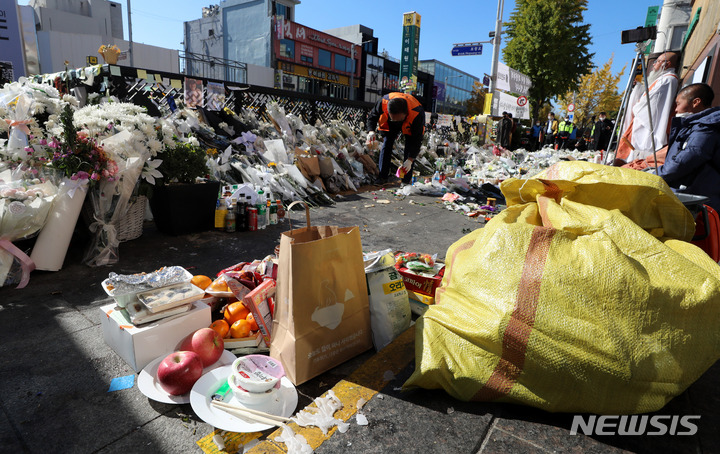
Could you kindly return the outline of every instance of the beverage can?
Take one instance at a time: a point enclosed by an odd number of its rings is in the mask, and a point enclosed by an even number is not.
[[[248,209],[249,216],[248,214],[248,230],[251,231],[257,231],[258,229],[258,212],[257,208],[253,207],[252,207]]]

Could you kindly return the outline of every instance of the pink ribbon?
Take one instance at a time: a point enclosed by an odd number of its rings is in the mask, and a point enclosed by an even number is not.
[[[4,249],[19,260],[22,268],[22,277],[20,282],[16,288],[20,289],[25,287],[29,283],[30,274],[35,268],[35,264],[32,259],[6,239],[2,239],[0,242],[0,248]]]
[[[28,135],[30,134],[30,131],[27,125],[28,124],[33,120],[15,120],[5,119],[5,121],[9,126],[10,127],[14,127],[18,129]]]

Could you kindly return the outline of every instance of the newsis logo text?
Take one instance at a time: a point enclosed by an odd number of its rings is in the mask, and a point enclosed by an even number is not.
[[[574,415],[570,435],[577,435],[579,431],[586,435],[668,435],[689,436],[697,434],[698,426],[692,421],[701,419],[701,415],[688,415],[684,416],[670,415],[591,415],[584,417],[580,415]]]

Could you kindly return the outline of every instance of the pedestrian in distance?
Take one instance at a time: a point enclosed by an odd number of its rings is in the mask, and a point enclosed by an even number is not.
[[[555,118],[554,113],[550,112],[548,115],[547,121],[543,129],[544,133],[544,145],[550,145],[554,144],[558,130],[558,122]]]
[[[593,145],[594,150],[601,151],[607,150],[610,140],[612,134],[613,122],[607,118],[606,112],[599,112],[598,119],[594,126]]]
[[[555,143],[555,150],[564,149],[570,133],[569,126],[570,123],[569,120],[563,118],[558,125],[556,138]]]
[[[404,93],[394,92],[385,95],[379,100],[370,112],[368,118],[368,130],[367,145],[375,140],[375,129],[383,132],[384,138],[379,157],[380,168],[377,183],[384,184],[389,180],[393,146],[396,139],[400,134],[404,135],[405,141],[404,154],[402,167],[405,174],[402,179],[403,184],[410,184],[415,160],[420,152],[424,132],[425,112],[421,104],[414,96]]]
[[[542,126],[539,118],[532,127],[531,132],[530,151],[536,151],[541,145],[541,140]]]

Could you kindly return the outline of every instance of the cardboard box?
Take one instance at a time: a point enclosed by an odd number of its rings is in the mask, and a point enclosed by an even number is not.
[[[126,312],[113,303],[100,308],[104,315],[102,323],[103,336],[106,343],[138,373],[152,361],[162,355],[172,353],[186,336],[201,328],[209,327],[211,323],[211,308],[206,304],[196,301],[190,311],[138,327],[131,323]]]
[[[423,304],[427,305],[431,305],[435,303],[435,298],[434,296],[430,296],[420,293],[409,290],[407,291],[409,299],[413,299]]]
[[[273,320],[270,298],[275,294],[276,286],[276,281],[272,279],[267,279],[243,298],[243,303],[253,314],[253,316],[263,336],[264,341],[267,346],[271,345],[272,332],[271,334]]]
[[[410,300],[409,298],[410,308],[412,313],[417,315],[420,316],[424,315],[427,310],[428,310],[429,306],[425,304],[411,298]]]
[[[435,297],[425,295],[421,293],[409,290],[407,291],[408,295],[410,304],[411,312],[417,315],[423,315],[427,310],[429,306],[435,303]]]
[[[258,347],[263,340],[262,333],[258,330],[253,334],[252,332],[250,336],[243,338],[228,338],[224,339],[224,347],[227,349],[231,349],[251,347]]]
[[[429,273],[418,274],[404,267],[402,267],[398,270],[402,276],[405,286],[407,290],[423,294],[429,296],[434,297],[436,288],[440,286],[444,272],[444,264],[440,263],[436,263],[436,274],[432,275]]]

